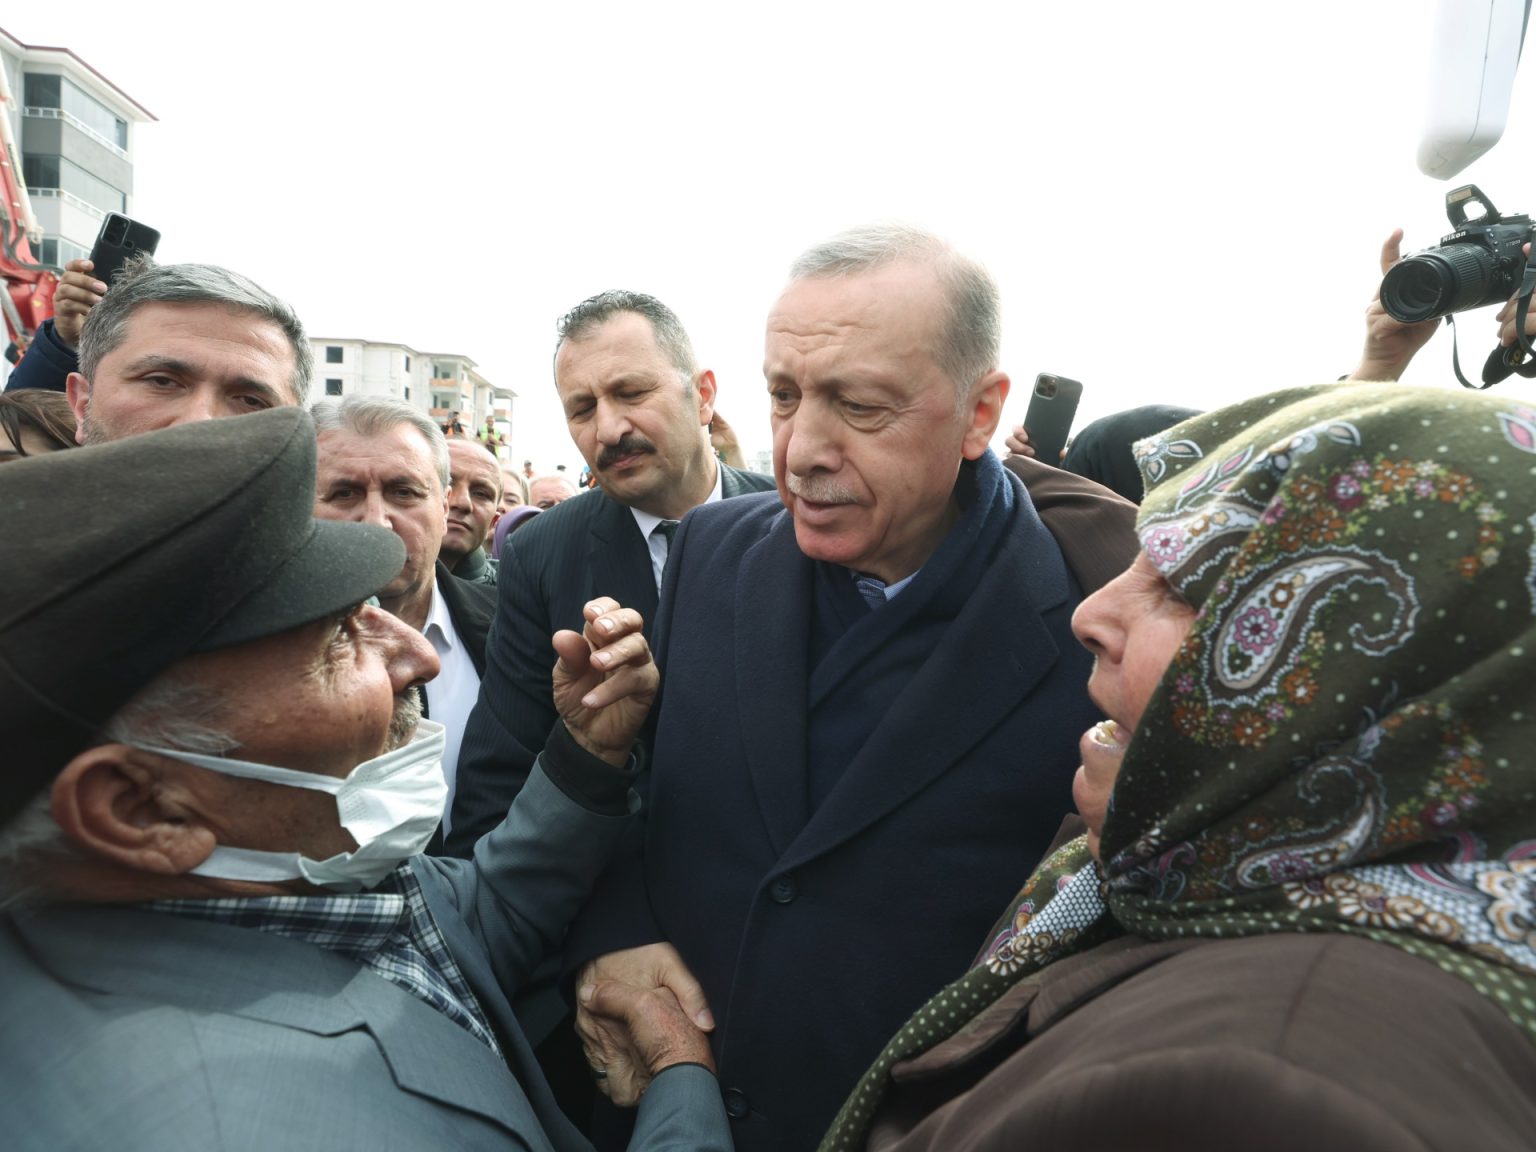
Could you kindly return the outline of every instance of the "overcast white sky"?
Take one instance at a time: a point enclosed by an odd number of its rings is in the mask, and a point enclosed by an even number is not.
[[[1080,421],[1153,400],[1204,407],[1273,387],[1334,378],[1354,366],[1383,236],[1402,225],[1415,249],[1447,233],[1441,184],[1415,168],[1434,6],[1429,0],[993,2],[557,3],[269,3],[231,6],[76,0],[11,9],[0,23],[24,43],[69,47],[160,118],[137,129],[134,215],[164,232],[160,258],[226,263],[293,302],[313,334],[390,341],[473,357],[489,378],[519,391],[513,456],[580,465],[556,405],[549,370],[554,319],[585,295],[616,286],[653,292],[682,316],[750,455],[770,445],[761,370],[763,320],[795,253],[852,223],[898,219],[935,229],[986,262],[1002,285],[1011,418],[1020,417],[1036,371],[1084,381]],[[1502,144],[1452,183],[1477,182],[1504,212],[1536,212],[1530,161],[1536,101],[1528,62]],[[1407,379],[1453,387],[1447,331],[1422,353]],[[1463,326],[1464,361],[1479,367],[1492,343],[1491,309]],[[1499,387],[1532,395],[1536,386],[1519,379]]]

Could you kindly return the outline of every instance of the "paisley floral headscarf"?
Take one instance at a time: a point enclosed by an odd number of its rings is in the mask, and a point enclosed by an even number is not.
[[[859,1148],[892,1064],[946,1038],[1028,972],[1124,931],[1154,939],[1245,936],[1293,931],[1354,933],[1421,955],[1477,988],[1536,1039],[1536,409],[1511,396],[1370,384],[1324,386],[1273,393],[1195,418],[1136,446],[1148,487],[1136,528],[1148,557],[1199,615],[1145,711],[1125,754],[1102,834],[1102,875],[1078,839],[1045,861],[995,928],[975,968],[924,1006],[887,1048],[845,1105],[822,1148]]]

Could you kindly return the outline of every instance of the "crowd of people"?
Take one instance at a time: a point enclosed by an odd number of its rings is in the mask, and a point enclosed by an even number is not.
[[[1266,394],[1207,414],[1159,405],[1090,424],[1056,466],[1035,459],[1022,426],[994,453],[1012,386],[998,359],[1002,303],[983,266],[922,230],[878,225],[839,234],[797,257],[765,324],[774,474],[748,472],[680,318],[652,295],[605,290],[572,307],[556,325],[553,385],[592,486],[508,466],[493,444],[388,397],[309,398],[310,348],[293,310],[251,280],[218,266],[136,264],[108,290],[77,262],[0,400],[0,574],[10,591],[0,647],[11,768],[0,777],[0,1127],[16,1148],[898,1149],[1320,1147],[1525,1149],[1536,1131],[1536,804],[1528,753],[1536,729],[1536,407],[1518,397],[1391,384],[1434,327],[1400,325],[1373,303],[1353,379]]]

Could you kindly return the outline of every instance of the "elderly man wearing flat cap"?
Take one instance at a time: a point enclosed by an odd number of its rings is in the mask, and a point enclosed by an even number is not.
[[[9,1149],[588,1148],[555,1106],[507,1000],[563,930],[625,825],[632,806],[630,748],[657,680],[636,614],[604,599],[589,605],[584,632],[556,636],[561,719],[516,807],[467,862],[420,857],[443,805],[442,728],[418,717],[414,687],[436,673],[437,659],[421,634],[364,601],[401,571],[403,545],[379,526],[313,520],[315,430],[306,414],[290,407],[240,420],[190,423],[81,452],[25,460],[1,471],[0,713],[8,751],[0,783],[0,1084],[0,1130]],[[635,1148],[730,1148],[709,1055],[672,999],[603,985],[591,997],[600,1014],[646,1035],[657,1076],[642,1108]],[[120,513],[63,542],[49,526],[110,501]]]

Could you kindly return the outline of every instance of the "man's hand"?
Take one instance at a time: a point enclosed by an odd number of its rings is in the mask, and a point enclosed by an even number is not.
[[[1517,307],[1519,296],[1517,292],[1500,310],[1496,316],[1496,321],[1500,324],[1499,341],[1501,346],[1508,347],[1514,344],[1516,339],[1516,325]],[[1536,305],[1528,311],[1525,328],[1526,336],[1536,342]],[[1529,260],[1531,246],[1527,243],[1521,250]]]
[[[1379,283],[1366,313],[1366,337],[1361,361],[1348,378],[1353,380],[1394,381],[1399,378],[1414,356],[1434,334],[1439,324],[1439,320],[1428,320],[1408,325],[1393,318],[1381,304]],[[1401,258],[1402,229],[1395,229],[1383,244],[1380,256],[1380,269],[1383,277]]]
[[[1014,427],[1012,431],[1005,439],[1005,445],[1011,454],[1033,458],[1037,455],[1030,441],[1028,433],[1024,426],[1021,424]]]
[[[582,610],[586,623],[582,632],[559,630],[551,639],[559,658],[553,670],[553,698],[558,711],[574,739],[587,751],[620,768],[627,763],[632,747],[646,719],[659,684],[659,674],[642,631],[642,617],[633,610],[620,607],[616,601],[605,597],[588,602]]]
[[[630,1079],[634,1086],[634,1101],[614,1101],[628,1106],[643,1095],[651,1080],[666,1068],[679,1063],[698,1063],[714,1072],[715,1067],[708,1037],[686,1014],[671,990],[665,987],[645,989],[616,980],[583,985],[579,991],[579,1011],[603,1028],[629,1037],[628,1067],[636,1074]],[[594,1072],[604,1072],[598,1080],[599,1088],[612,1096],[615,1068],[594,1065]]]
[[[54,296],[54,330],[60,341],[72,349],[77,349],[85,319],[107,290],[107,285],[90,274],[94,264],[88,259],[76,259],[67,263]]]
[[[577,980],[576,1026],[590,1066],[605,1075],[597,1081],[599,1089],[617,1105],[629,1107],[637,1102],[668,1053],[687,1051],[691,1055],[674,1055],[666,1063],[699,1062],[713,1068],[706,1034],[715,1027],[703,990],[670,943],[658,943],[608,954],[585,965]],[[643,997],[663,992],[667,995],[648,1000]],[[695,1030],[691,1038],[682,1024]]]
[[[731,467],[744,470],[745,466],[744,456],[732,426],[715,410],[709,427],[711,447],[723,462]]]

